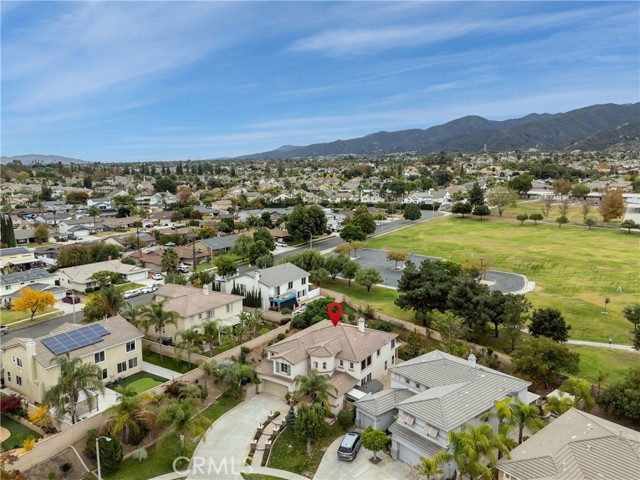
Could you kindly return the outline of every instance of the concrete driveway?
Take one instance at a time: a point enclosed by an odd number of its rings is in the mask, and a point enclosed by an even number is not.
[[[254,436],[258,425],[267,419],[268,411],[279,411],[284,414],[288,411],[288,406],[282,398],[263,393],[258,395],[254,394],[233,409],[222,416],[213,424],[199,444],[194,453],[191,463],[188,479],[242,480],[241,472],[251,472],[250,467],[245,466],[245,459],[250,450],[250,443]]]
[[[336,453],[342,439],[342,437],[335,440],[327,450],[314,477],[314,480],[334,480],[338,479],[345,480],[359,480],[363,479],[372,480],[400,480],[410,478],[411,474],[411,466],[394,460],[387,454],[379,452],[378,456],[382,461],[375,465],[368,460],[374,455],[368,450],[361,448],[355,460],[351,462],[339,461]]]

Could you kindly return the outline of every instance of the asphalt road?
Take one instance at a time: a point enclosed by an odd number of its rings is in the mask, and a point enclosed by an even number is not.
[[[10,339],[15,337],[30,338],[35,338],[46,335],[59,326],[67,322],[73,323],[73,313],[60,316],[31,325],[13,329],[8,333],[0,337],[0,343],[3,343]],[[134,305],[149,303],[153,297],[153,293],[138,296],[128,300],[126,300]],[[84,318],[82,311],[76,311],[76,322],[80,322]]]

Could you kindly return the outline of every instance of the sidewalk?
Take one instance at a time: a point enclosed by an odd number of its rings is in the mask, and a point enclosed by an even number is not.
[[[142,363],[143,371],[162,377],[167,379],[172,380],[178,376],[181,376],[182,374],[166,368],[158,366],[149,362],[143,361]]]
[[[577,340],[568,340],[567,343],[569,344],[587,346],[610,349],[629,351],[640,353],[640,352],[636,351],[632,346],[628,345],[616,344],[612,344],[601,342],[593,342]]]

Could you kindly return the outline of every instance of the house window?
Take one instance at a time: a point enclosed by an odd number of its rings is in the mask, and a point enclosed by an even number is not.
[[[343,362],[344,364],[343,360],[340,360],[339,364],[341,368],[342,366],[343,368]]]
[[[279,286],[275,288],[275,296],[279,296],[280,294],[280,286]]]
[[[135,350],[135,341],[131,341],[126,343],[126,352],[130,352]]]
[[[208,319],[212,319],[214,316],[214,310],[209,310],[208,313]]]
[[[308,282],[307,281],[306,277],[303,277],[301,280],[301,284],[304,285]]]
[[[137,357],[132,357],[134,358],[129,359],[129,368],[131,369],[137,367],[138,361]]]
[[[392,339],[391,342],[391,347],[392,349],[395,348],[395,339]]]
[[[314,362],[314,368],[317,369],[318,369],[318,362]]]
[[[395,355],[392,355],[392,358],[391,363],[394,364],[395,364]]]
[[[437,438],[439,430],[436,428],[429,425],[426,425],[425,428],[426,433],[433,438]]]
[[[377,357],[380,357],[381,353],[381,351],[379,348],[377,351]]]
[[[99,363],[104,362],[105,360],[105,351],[101,351],[94,354],[94,359],[96,364]]]
[[[226,311],[227,313],[231,313],[233,310],[233,304],[227,304],[226,307]]]
[[[407,414],[404,419],[404,423],[407,425],[411,426],[413,425],[415,421],[415,417],[411,416],[412,415]]]
[[[325,362],[323,362],[323,370],[326,370],[327,368],[327,363]]]
[[[384,370],[387,370],[388,366],[388,362],[386,360],[384,363]]]
[[[409,378],[405,378],[405,380],[406,384],[410,384],[410,379]]]
[[[23,364],[22,363],[22,359],[20,357],[16,357],[16,362],[15,362],[18,367],[21,368],[22,368]]]
[[[12,381],[11,376],[11,372],[7,372],[7,381],[10,382]]]
[[[351,362],[350,363],[349,369],[352,370],[354,369],[354,364],[355,363]]]
[[[122,362],[117,364],[117,371],[118,373],[122,373],[126,371],[127,369],[127,367],[126,362]]]
[[[103,380],[107,379],[108,375],[108,372],[106,368],[102,370],[102,378]]]
[[[17,385],[22,386],[22,380],[21,376],[17,375],[16,376],[16,381]]]
[[[281,374],[282,373],[288,375],[290,375],[290,367],[289,365],[284,363],[280,363]]]
[[[289,282],[288,283],[288,289],[293,289],[293,281]]]

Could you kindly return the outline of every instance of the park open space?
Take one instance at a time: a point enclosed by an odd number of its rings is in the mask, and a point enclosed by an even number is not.
[[[489,268],[524,274],[536,284],[536,289],[526,295],[535,307],[554,307],[560,309],[572,327],[571,338],[605,343],[611,337],[614,343],[630,344],[632,325],[623,317],[622,310],[625,305],[638,301],[640,297],[640,237],[620,231],[590,230],[582,227],[524,224],[508,221],[447,217],[416,225],[369,241],[366,247],[379,249],[394,248],[425,255],[447,258],[457,262],[482,257]],[[607,296],[611,300],[607,307],[608,314],[602,314]]]

